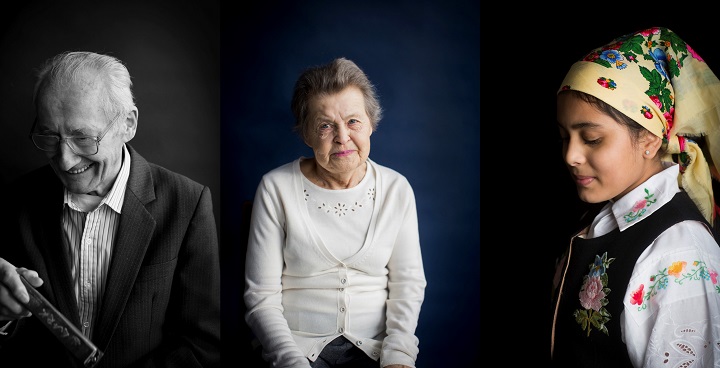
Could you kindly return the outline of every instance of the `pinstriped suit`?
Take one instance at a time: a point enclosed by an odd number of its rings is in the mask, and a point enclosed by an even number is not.
[[[163,366],[218,367],[220,360],[220,280],[218,240],[209,189],[183,176],[148,162],[129,145],[131,167],[105,292],[92,340],[104,354],[97,367]],[[36,270],[45,283],[38,290],[79,327],[78,309],[68,260],[63,251],[61,222],[63,194],[63,186],[50,167],[45,166],[24,176],[7,192],[12,202],[5,213],[13,216],[0,224],[6,241],[0,247],[0,255],[16,266]],[[28,367],[41,366],[32,362],[52,362],[54,367],[81,367],[47,329],[34,317],[22,319],[8,336],[0,341],[0,366],[14,367],[15,363]]]

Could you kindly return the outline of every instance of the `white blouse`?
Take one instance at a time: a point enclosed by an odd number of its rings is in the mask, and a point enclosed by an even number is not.
[[[316,195],[307,196],[305,180],[298,164],[302,158],[275,169],[264,175],[257,189],[253,204],[246,262],[246,286],[244,297],[247,308],[246,321],[262,345],[265,358],[275,367],[310,368],[309,360],[314,361],[325,346],[338,336],[344,336],[381,365],[400,364],[415,367],[419,341],[415,334],[426,284],[420,247],[416,207],[413,190],[405,177],[393,170],[368,160],[368,171],[373,170],[368,182],[360,187],[373,191],[362,209],[370,210],[369,224],[362,229],[362,241],[357,249],[358,234],[348,236],[352,247],[344,252],[338,249],[348,226],[325,227],[321,234],[317,226],[318,217],[309,213],[308,201],[315,201]],[[362,201],[363,193],[350,190],[345,199],[334,198],[346,207]]]
[[[323,242],[334,256],[342,261],[357,253],[365,242],[373,211],[375,196],[375,176],[373,168],[369,165],[365,175],[357,185],[351,188],[335,190],[327,189],[318,186],[303,176],[303,185],[305,198],[311,223],[315,228]],[[336,229],[344,229],[340,232]]]

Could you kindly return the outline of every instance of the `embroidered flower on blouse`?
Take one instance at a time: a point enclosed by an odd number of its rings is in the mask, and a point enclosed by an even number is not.
[[[631,305],[641,305],[643,302],[643,295],[644,285],[642,284],[641,283],[637,290],[631,293]]]
[[[605,307],[608,303],[606,297],[611,290],[607,288],[608,276],[606,271],[609,266],[614,260],[614,258],[607,259],[607,252],[600,256],[596,256],[594,263],[590,265],[590,270],[588,274],[583,277],[583,283],[579,295],[580,304],[585,309],[577,309],[573,314],[578,324],[580,324],[583,331],[587,331],[588,337],[593,327],[607,335],[608,331],[605,325],[610,319],[611,316]]]
[[[373,187],[369,189],[367,193],[368,199],[369,199],[373,201],[375,200],[375,187]]]
[[[351,207],[344,203],[339,202],[334,204],[330,204],[323,202],[318,205],[317,209],[324,212],[328,214],[336,215],[340,217],[347,215],[349,213],[348,211],[354,212],[358,208],[362,207],[362,205],[358,205],[358,202],[355,202],[355,206]]]
[[[628,223],[636,220],[646,213],[646,207],[650,206],[656,202],[656,199],[652,199],[654,196],[654,194],[651,194],[648,189],[644,189],[646,196],[642,199],[637,201],[633,206],[630,212],[624,216],[625,221]]]
[[[720,294],[720,285],[718,285],[718,273],[714,270],[708,269],[705,263],[701,261],[694,261],[691,269],[687,270],[687,261],[675,261],[668,267],[649,277],[649,282],[648,291],[644,294],[645,285],[641,284],[630,294],[630,304],[638,306],[638,312],[648,308],[647,302],[661,290],[668,289],[672,277],[672,284],[682,286],[687,282],[696,281],[710,281],[714,286],[715,292]]]
[[[375,196],[375,188],[373,187],[368,190],[361,199],[350,203],[340,202],[332,202],[320,200],[311,196],[305,189],[304,194],[305,201],[309,204],[309,208],[314,208],[319,211],[329,215],[342,217],[354,214],[368,208],[372,209],[372,202]]]

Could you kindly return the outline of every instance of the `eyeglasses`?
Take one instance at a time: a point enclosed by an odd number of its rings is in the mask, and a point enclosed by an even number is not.
[[[94,155],[99,151],[99,145],[101,141],[120,118],[122,111],[113,118],[111,122],[99,136],[72,136],[64,138],[58,135],[48,135],[35,133],[31,133],[30,137],[36,147],[41,150],[47,152],[54,152],[58,150],[62,142],[66,142],[70,148],[75,154],[87,156]],[[33,131],[36,125],[37,120],[33,124]]]

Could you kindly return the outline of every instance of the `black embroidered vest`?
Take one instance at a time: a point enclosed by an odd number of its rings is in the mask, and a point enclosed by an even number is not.
[[[632,367],[621,333],[620,316],[624,308],[623,300],[635,263],[640,255],[661,233],[674,224],[686,220],[696,220],[708,224],[693,202],[685,192],[681,191],[676,194],[673,199],[651,215],[651,217],[638,222],[621,233],[617,228],[605,235],[591,239],[575,238],[572,241],[570,258],[564,279],[563,289],[558,306],[554,335],[553,367],[590,367],[607,368]],[[589,335],[581,326],[573,315],[576,310],[585,311],[580,302],[579,296],[584,276],[588,274],[597,256],[602,256],[606,251],[608,259],[615,258],[606,269],[608,293],[606,297],[608,304],[604,307],[610,314],[609,320],[605,323],[608,335],[591,326]],[[559,297],[556,290],[555,301]]]

